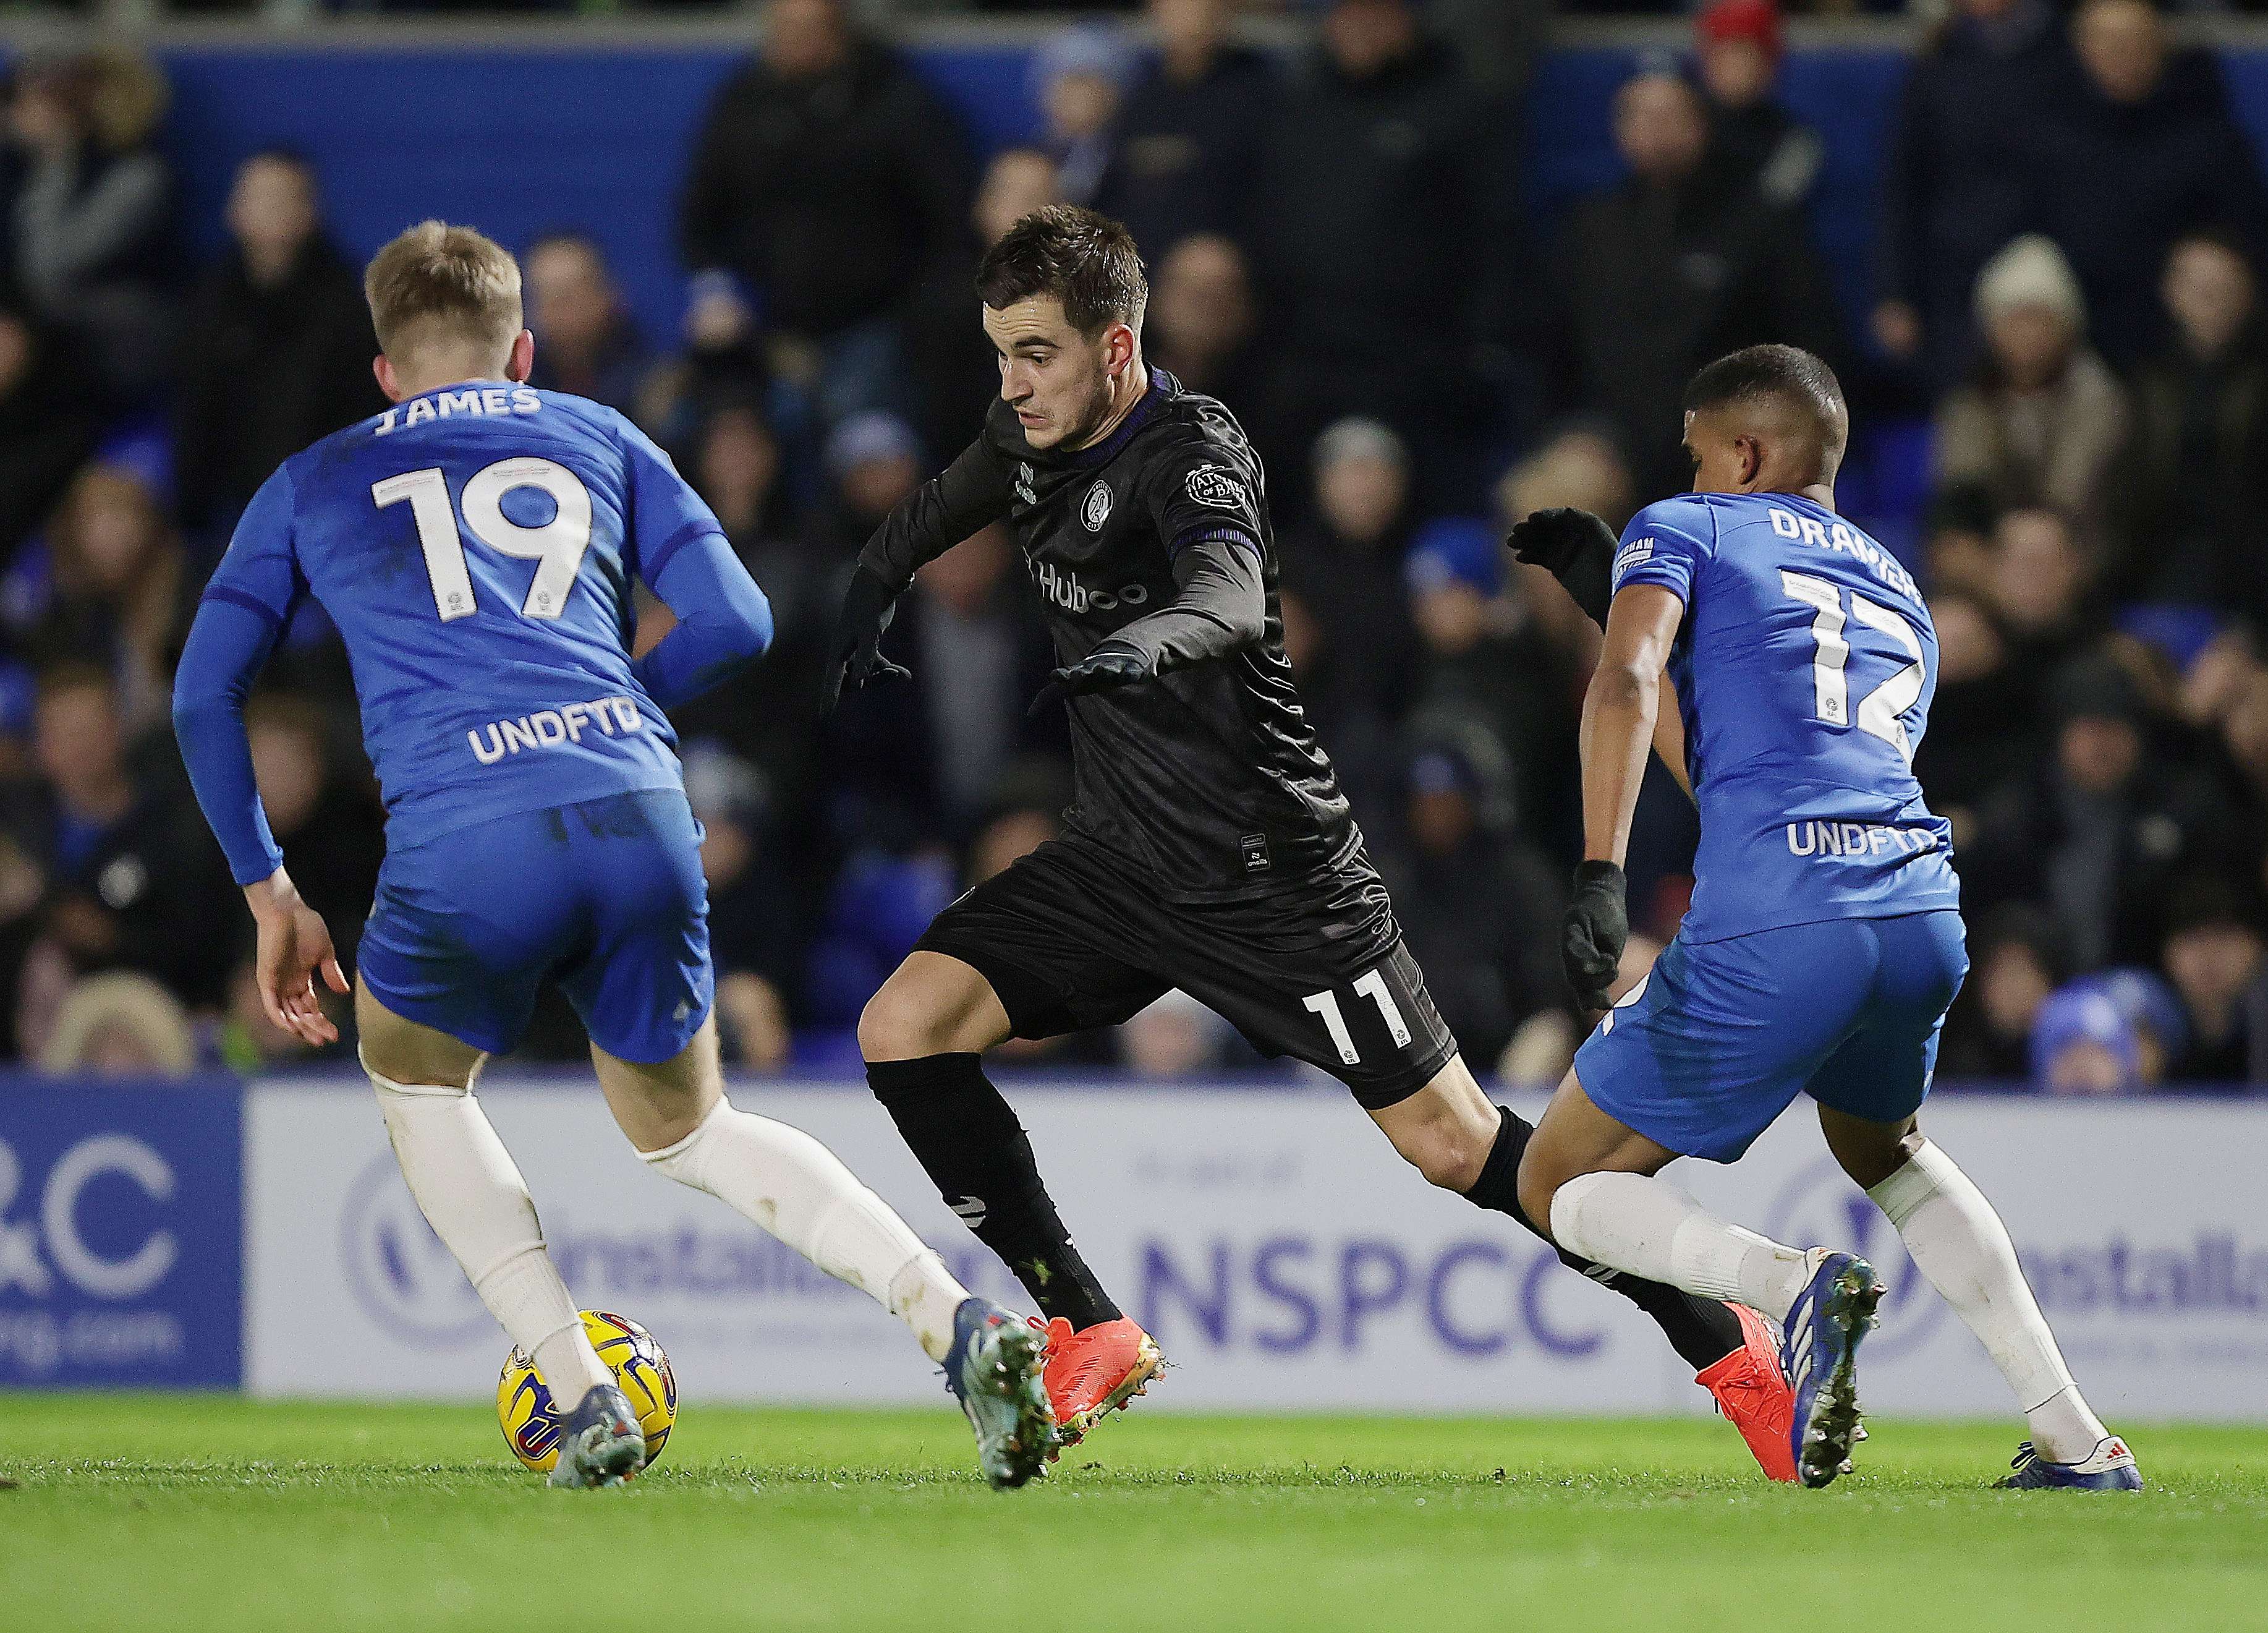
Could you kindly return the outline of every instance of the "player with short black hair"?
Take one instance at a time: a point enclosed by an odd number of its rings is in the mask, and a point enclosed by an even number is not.
[[[719,1066],[700,839],[664,709],[710,689],[762,653],[772,633],[769,606],[709,509],[653,443],[610,407],[527,385],[534,357],[514,258],[473,229],[429,220],[381,248],[364,277],[389,408],[286,460],[254,498],[203,595],[178,669],[173,716],[189,778],[257,922],[256,985],[270,1021],[311,1044],[337,1039],[315,985],[348,990],[323,920],[298,895],[254,784],[243,710],[250,686],[304,598],[320,599],[352,658],[364,737],[387,808],[387,852],[360,950],[355,1002],[360,1053],[409,1191],[481,1297],[565,1409],[554,1485],[619,1484],[644,1462],[644,1437],[552,1262],[526,1184],[473,1094],[484,1061],[519,1046],[543,981],[556,979],[585,1024],[601,1091],[644,1161],[661,1175],[718,1197],[826,1271],[865,1291],[910,1327],[972,1421],[986,1478],[999,1487],[1028,1482],[1053,1445],[1035,1339],[1020,1319],[967,1291],[888,1207],[808,1134],[730,1105]],[[672,631],[636,661],[630,654],[634,577],[677,616]]]
[[[1777,344],[1742,350],[1701,370],[1686,396],[1685,443],[1697,466],[1692,494],[1641,510],[1613,553],[1603,649],[1586,699],[1582,731],[1586,851],[1562,943],[1570,980],[1584,1002],[1603,1006],[1628,933],[1621,864],[1651,743],[1697,797],[1702,822],[1692,902],[1675,939],[1582,1046],[1521,1159],[1518,1193],[1564,1249],[1708,1297],[1735,1298],[1784,1324],[1782,1363],[1796,1387],[1788,1450],[1805,1485],[1824,1486],[1845,1470],[1859,1426],[1854,1356],[1882,1289],[1856,1254],[1787,1247],[1714,1217],[1657,1173],[1680,1155],[1731,1163],[1800,1094],[1815,1099],[1830,1151],[1896,1227],[1916,1264],[1977,1334],[2016,1393],[2032,1430],[2005,1486],[2139,1489],[2133,1457],[2081,1398],[1992,1207],[1947,1155],[1918,1131],[1944,1016],[1968,969],[1948,824],[1930,811],[1911,769],[1936,684],[1937,644],[1922,594],[1904,567],[1833,508],[1849,417],[1831,370],[1811,354]],[[1514,531],[1514,548],[1567,573],[1609,534],[1595,519],[1562,511]]]
[[[895,511],[868,543],[847,595],[830,672],[830,696],[901,671],[880,650],[892,607],[923,564],[1002,518],[1011,524],[1042,598],[1060,665],[1035,707],[1069,699],[1076,798],[1064,832],[949,906],[865,1009],[858,1032],[873,1088],[947,1201],[1019,1275],[1049,1321],[1048,1377],[1059,1424],[1073,1437],[1139,1390],[1161,1363],[1155,1345],[1102,1289],[1064,1230],[1018,1119],[983,1071],[982,1052],[1012,1037],[1040,1038],[1123,1021],[1175,986],[1221,1013],[1264,1053],[1306,1060],[1338,1077],[1425,1178],[1523,1223],[1513,1182],[1530,1126],[1488,1102],[1435,1009],[1332,768],[1300,707],[1282,644],[1272,529],[1262,466],[1229,410],[1143,362],[1141,262],[1124,227],[1092,211],[1057,204],[1026,216],[986,255],[976,277],[983,322],[999,355],[1000,388],[978,439]],[[1790,1478],[1780,1424],[1788,1396],[1764,1326],[1752,1313],[1607,1272],[1600,1276],[1653,1315],[1776,1474]]]

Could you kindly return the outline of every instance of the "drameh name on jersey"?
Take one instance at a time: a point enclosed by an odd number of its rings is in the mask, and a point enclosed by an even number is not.
[[[1957,902],[1948,824],[1929,809],[1911,770],[1934,689],[1937,643],[1918,586],[1889,551],[1824,506],[1798,495],[1701,494],[1649,506],[1628,528],[1613,565],[1615,588],[1649,584],[1671,590],[1687,608],[1668,667],[1677,693],[1702,825],[1688,939],[1707,940],[1859,912],[1917,911]]]

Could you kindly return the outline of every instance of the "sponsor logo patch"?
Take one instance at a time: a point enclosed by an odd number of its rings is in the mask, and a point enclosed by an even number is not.
[[[1239,509],[1243,506],[1245,492],[1241,480],[1227,468],[1211,463],[1194,468],[1186,477],[1186,491],[1194,501],[1210,506],[1228,510]]]
[[[1654,552],[1655,541],[1651,536],[1631,541],[1622,548],[1616,558],[1611,569],[1611,579],[1618,587],[1625,575],[1638,565],[1650,559]]]

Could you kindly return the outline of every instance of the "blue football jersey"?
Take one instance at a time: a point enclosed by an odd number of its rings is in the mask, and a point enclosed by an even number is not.
[[[495,816],[628,792],[682,787],[671,725],[632,676],[633,577],[652,583],[673,552],[720,524],[656,446],[615,410],[571,395],[501,382],[474,382],[429,392],[321,440],[285,462],[252,499],[205,593],[283,620],[311,593],[340,631],[351,661],[364,738],[387,808],[389,845],[404,847]]]
[[[1697,942],[1831,919],[1891,916],[1958,905],[1948,824],[1928,809],[1911,767],[1936,686],[1937,640],[1918,587],[1889,552],[1827,508],[1799,496],[1695,494],[1647,506],[1626,528],[1613,569],[1614,588],[1653,584],[1675,592],[1686,605],[1668,669],[1679,696],[1701,826],[1694,897],[1681,934]]]

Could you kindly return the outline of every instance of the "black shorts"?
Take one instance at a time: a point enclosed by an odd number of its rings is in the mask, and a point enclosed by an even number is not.
[[[1306,1060],[1344,1082],[1366,1109],[1382,1109],[1418,1093],[1457,1052],[1398,930],[1383,883],[1366,867],[1320,877],[1312,887],[1253,901],[1185,905],[1160,900],[1117,854],[1074,833],[1049,841],[946,908],[917,945],[976,968],[1002,1002],[1017,1038],[1041,1038],[1123,1022],[1176,986],[1227,1019],[1263,1053]]]

